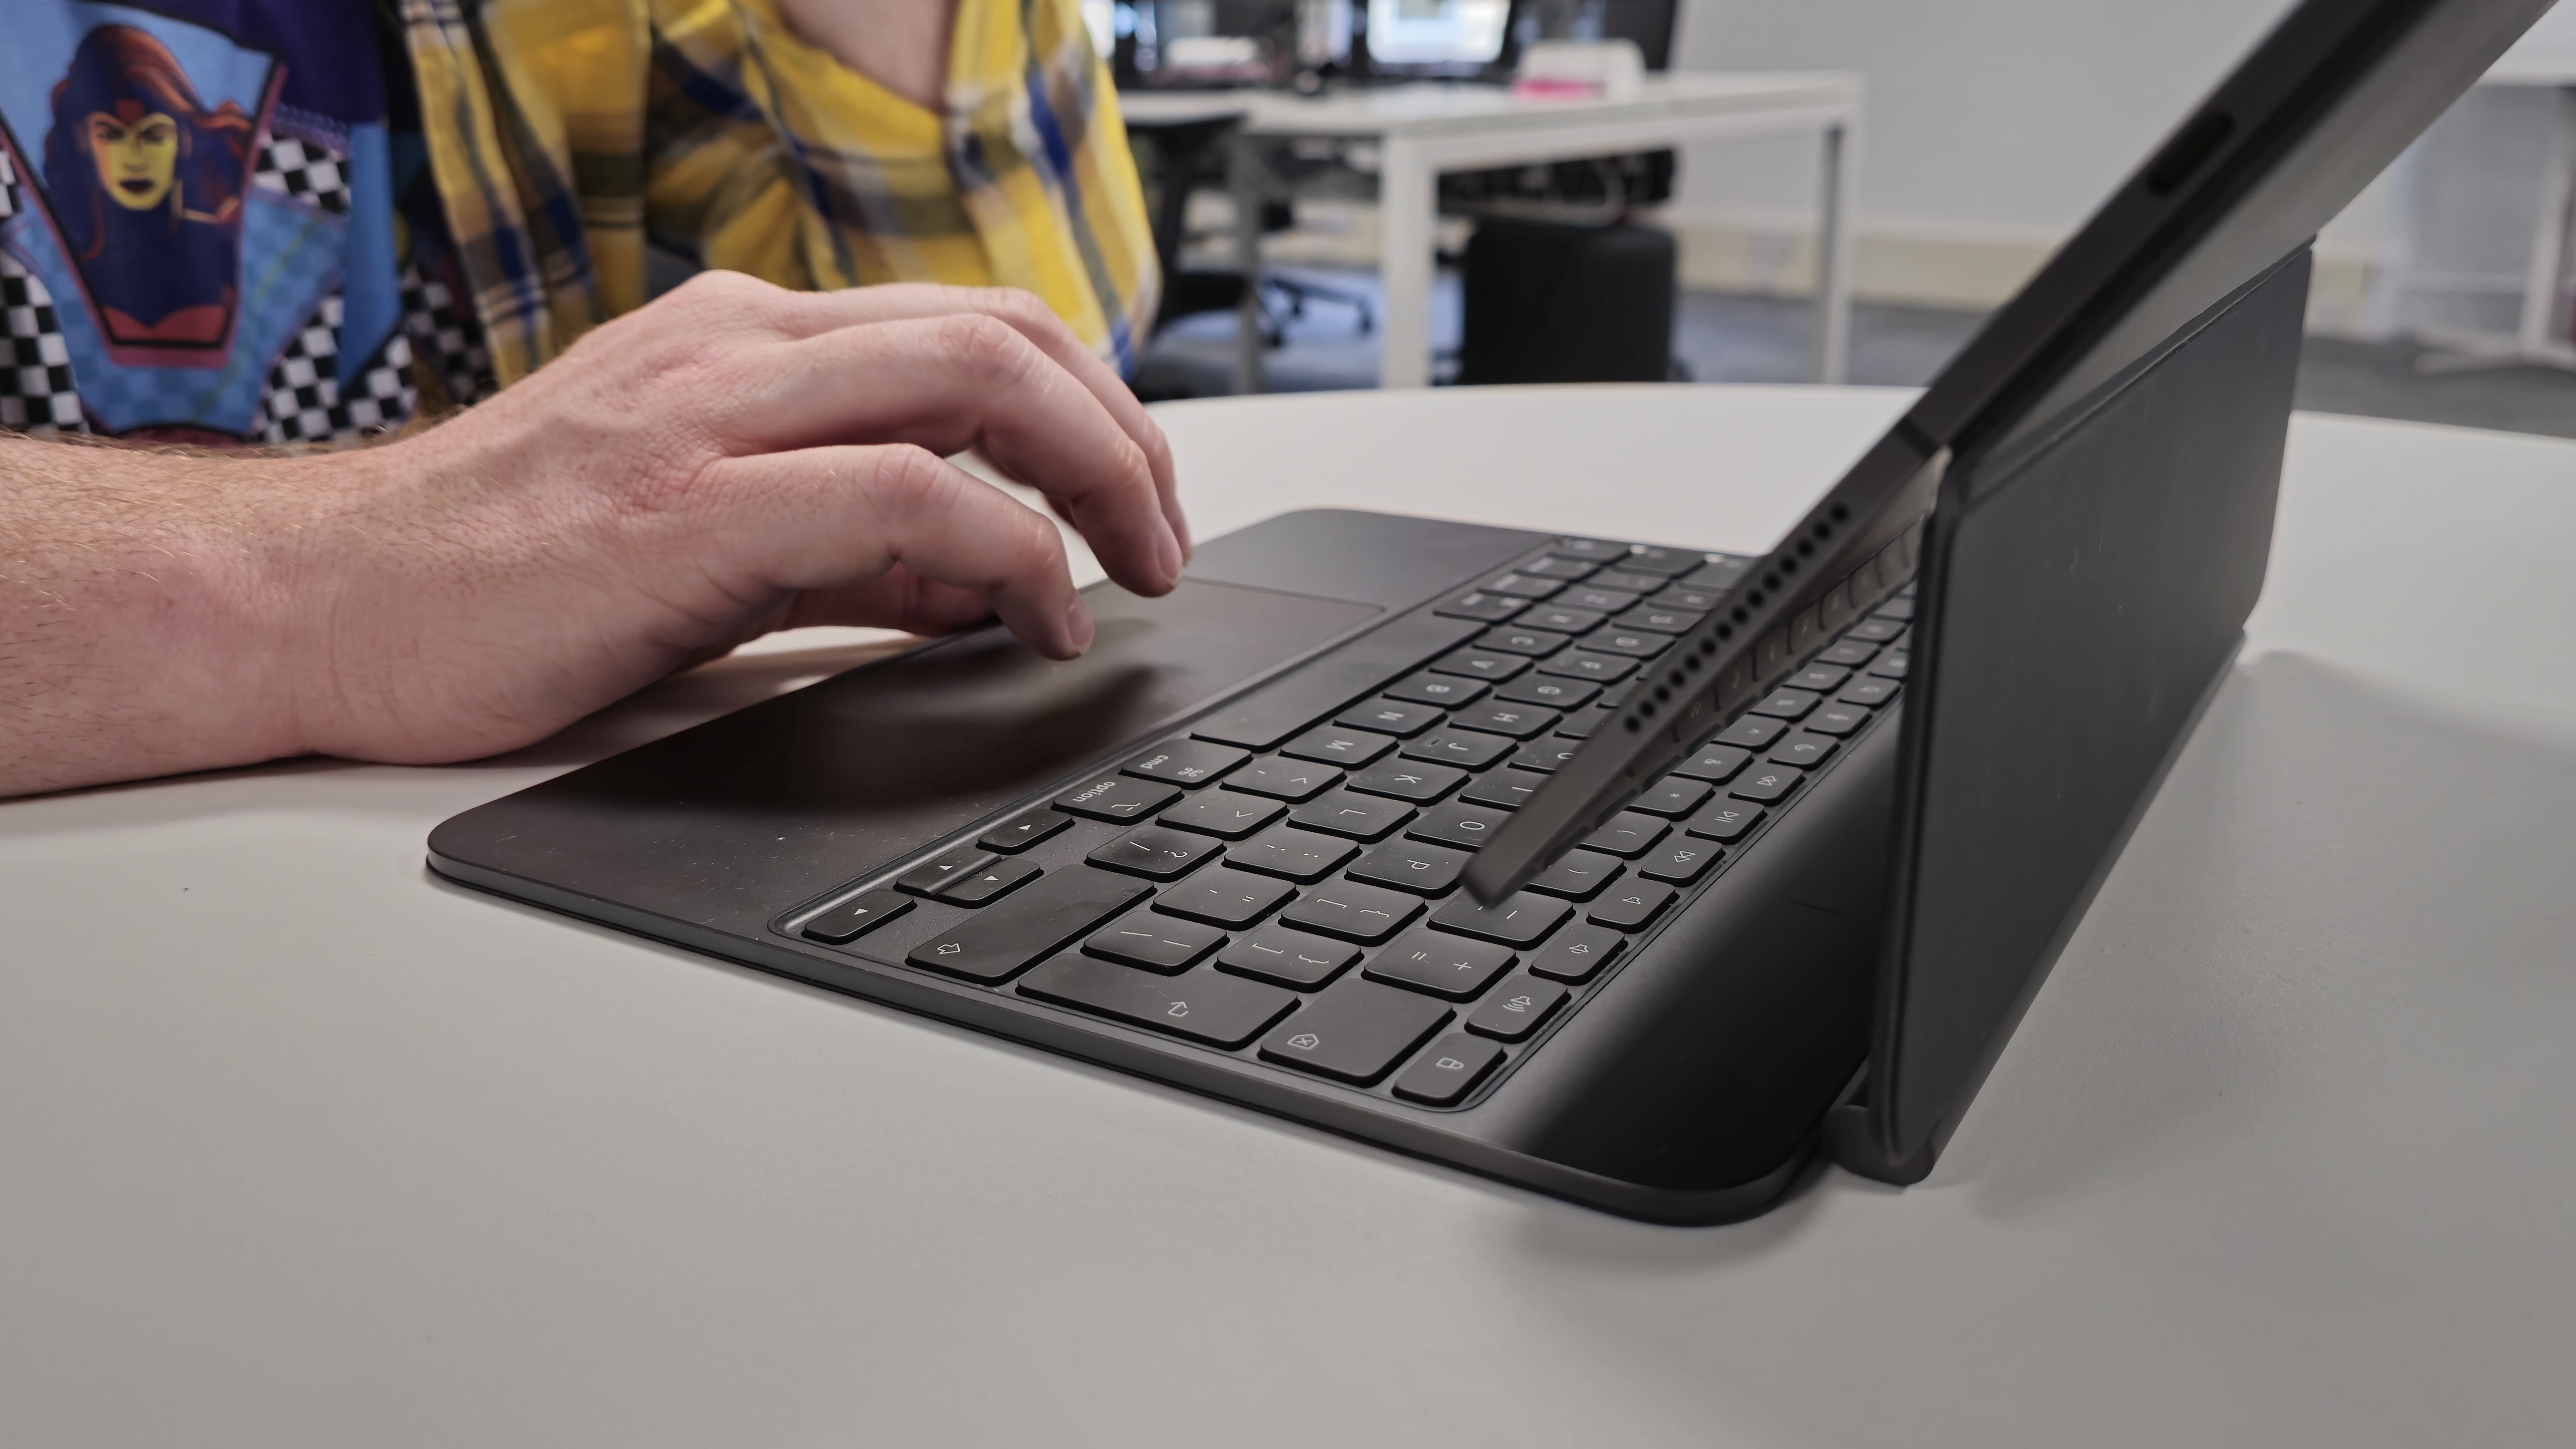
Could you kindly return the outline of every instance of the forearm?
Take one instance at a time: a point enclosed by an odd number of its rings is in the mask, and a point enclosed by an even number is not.
[[[297,541],[349,459],[198,456],[33,441],[0,433],[0,797],[144,776],[249,763],[299,752],[288,669],[297,640]]]

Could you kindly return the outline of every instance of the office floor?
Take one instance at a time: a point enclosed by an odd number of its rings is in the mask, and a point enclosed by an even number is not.
[[[2298,406],[2318,411],[2576,437],[2576,374],[2533,366],[2426,375],[2414,365],[2423,348],[2411,342],[2369,343],[2319,337],[2308,343],[2298,391]],[[1675,350],[1698,381],[1798,381],[1804,376],[1809,314],[1803,300],[1697,292],[1685,294]],[[1928,380],[1975,331],[1982,314],[1938,308],[1862,303],[1854,308],[1851,380],[1860,384],[1918,384]],[[1321,391],[1373,386],[1377,362],[1377,336],[1357,330],[1353,308],[1319,300],[1285,324],[1285,345],[1267,355],[1269,385],[1276,391]],[[1159,338],[1139,368],[1137,383],[1150,396],[1206,396],[1228,392],[1234,331],[1231,315],[1212,314],[1183,319]],[[1456,277],[1445,273],[1436,286],[1431,330],[1436,350],[1455,350],[1460,329]],[[1371,273],[1297,270],[1287,274],[1377,302]]]

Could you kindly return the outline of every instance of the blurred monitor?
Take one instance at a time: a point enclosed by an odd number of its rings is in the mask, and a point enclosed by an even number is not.
[[[1493,65],[1501,59],[1512,7],[1509,0],[1368,0],[1366,34],[1371,65],[1382,72],[1471,73]]]

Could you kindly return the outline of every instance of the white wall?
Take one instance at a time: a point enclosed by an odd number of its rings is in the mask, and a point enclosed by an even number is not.
[[[1685,69],[1842,69],[1862,72],[1870,88],[1861,193],[1866,219],[1975,230],[2061,232],[2070,229],[2284,10],[2287,0],[1685,0],[1674,64]],[[1806,206],[1812,193],[1804,147],[1706,147],[1692,153],[1681,202],[1697,210]]]
[[[1674,64],[1679,69],[1836,69],[1862,72],[1869,87],[1861,193],[1859,282],[1864,294],[1969,303],[1996,300],[2047,254],[2290,7],[2291,0],[1684,0]],[[1813,146],[1785,141],[1691,149],[1672,216],[1701,284],[1802,287],[1806,270],[1803,242],[1815,200]],[[2320,289],[2358,313],[2367,264],[2383,244],[2384,187],[2375,187],[2322,238]],[[2488,142],[2436,148],[2444,167],[2477,166]],[[2499,158],[2488,191],[2518,195],[2533,183]],[[2542,29],[2576,36],[2576,5],[2544,19]],[[2521,244],[2526,220],[2503,225],[2487,250]]]

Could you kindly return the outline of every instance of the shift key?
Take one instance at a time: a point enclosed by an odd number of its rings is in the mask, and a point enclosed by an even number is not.
[[[1057,871],[1001,902],[960,921],[946,932],[913,948],[905,959],[912,965],[984,983],[999,982],[1083,935],[1153,892],[1150,884],[1086,867]]]

